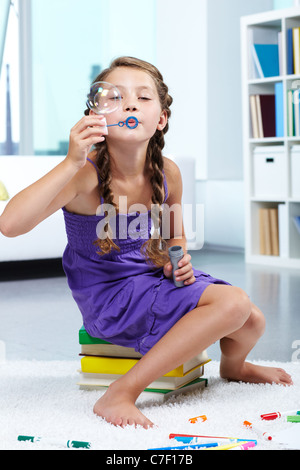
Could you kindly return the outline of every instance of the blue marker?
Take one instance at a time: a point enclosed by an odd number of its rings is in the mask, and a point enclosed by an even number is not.
[[[205,448],[218,447],[220,443],[216,442],[208,442],[206,443],[196,444],[180,446],[171,447],[155,448],[147,449],[150,450],[181,450],[198,449]]]

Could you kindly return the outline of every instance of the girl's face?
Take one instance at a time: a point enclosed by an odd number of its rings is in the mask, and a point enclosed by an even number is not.
[[[139,123],[135,129],[129,129],[127,126],[121,127],[116,126],[108,128],[108,134],[106,137],[107,141],[116,139],[136,142],[149,140],[155,133],[157,129],[162,130],[165,126],[167,122],[167,115],[165,111],[162,111],[160,102],[155,83],[151,76],[147,73],[138,69],[126,67],[119,67],[111,72],[104,80],[113,84],[119,89],[122,99],[120,108],[116,111],[110,114],[106,115],[107,124],[114,124],[120,121],[125,121],[129,116],[133,116],[137,118]]]

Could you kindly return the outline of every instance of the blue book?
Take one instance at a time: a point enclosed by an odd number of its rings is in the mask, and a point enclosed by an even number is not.
[[[293,29],[291,28],[292,29],[288,29],[287,34],[287,74],[294,74],[294,64],[293,45]]]
[[[276,133],[276,137],[284,137],[284,114],[283,93],[283,83],[281,82],[277,82],[279,83],[275,83],[275,117]]]
[[[258,72],[260,78],[265,78],[270,77],[279,76],[279,53],[278,44],[254,44],[254,59]]]

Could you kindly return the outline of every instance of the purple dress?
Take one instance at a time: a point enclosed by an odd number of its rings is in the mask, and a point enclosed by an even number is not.
[[[143,355],[184,315],[195,308],[204,290],[211,284],[229,284],[205,273],[194,269],[195,281],[192,285],[176,288],[172,280],[165,277],[162,268],[154,269],[148,265],[140,251],[141,246],[149,237],[151,229],[151,213],[139,214],[117,214],[115,219],[116,223],[116,243],[121,251],[114,250],[110,253],[101,256],[97,253],[98,247],[92,243],[97,239],[96,230],[97,224],[105,217],[97,215],[80,215],[69,212],[63,207],[68,243],[63,255],[63,266],[73,296],[81,312],[85,329],[90,335],[121,346],[132,347]],[[164,177],[166,200],[168,195],[166,181]],[[89,160],[96,168],[95,164]]]

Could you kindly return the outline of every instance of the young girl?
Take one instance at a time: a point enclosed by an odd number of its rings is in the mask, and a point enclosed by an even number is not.
[[[162,219],[159,214],[154,222],[155,230],[151,231],[151,206],[181,204],[182,189],[181,176],[177,165],[162,155],[172,99],[159,71],[149,63],[129,57],[124,57],[116,60],[94,80],[107,81],[118,87],[122,96],[121,108],[104,118],[86,109],[85,116],[71,129],[68,154],[60,164],[38,181],[13,198],[0,218],[0,230],[5,235],[11,237],[26,233],[58,209],[63,208],[68,239],[68,244],[63,256],[63,264],[70,288],[82,314],[84,325],[89,334],[123,346],[133,347],[144,356],[130,371],[112,384],[94,406],[95,413],[117,426],[136,425],[148,427],[153,425],[135,406],[136,398],[153,381],[198,354],[220,339],[221,353],[220,372],[222,377],[232,380],[260,383],[292,384],[291,377],[281,369],[255,366],[245,361],[246,357],[264,331],[265,322],[262,314],[241,289],[192,268],[191,257],[187,252],[183,226],[176,217],[171,220],[169,240],[163,240],[160,236]],[[167,254],[167,247],[181,244],[185,253],[175,276],[184,282],[184,288],[175,288],[172,277],[172,267]],[[111,237],[113,219],[108,220],[107,213],[97,207],[103,203],[116,209],[116,235]],[[106,125],[126,120],[130,115],[138,118],[138,126],[134,129],[118,126],[107,129]],[[135,211],[134,203],[146,208],[140,214]],[[99,230],[99,221],[104,221],[104,230]],[[136,227],[133,234],[129,228]]]

